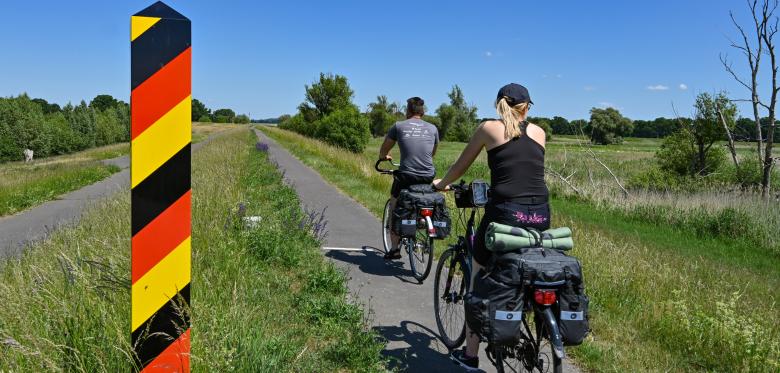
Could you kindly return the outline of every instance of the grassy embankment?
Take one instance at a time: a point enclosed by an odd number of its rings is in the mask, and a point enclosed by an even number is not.
[[[553,200],[554,226],[572,226],[577,245],[573,253],[582,260],[592,301],[592,322],[593,334],[584,345],[569,350],[581,367],[596,371],[777,371],[780,367],[780,325],[774,321],[778,310],[776,300],[780,294],[780,256],[766,247],[754,245],[741,238],[739,234],[702,237],[690,228],[671,224],[662,219],[644,222],[642,216],[631,216],[631,210],[606,205],[604,201],[567,197],[562,186],[551,180],[551,188],[556,196]],[[364,154],[351,154],[296,134],[277,129],[263,128],[265,132],[343,191],[362,203],[379,217],[390,186],[390,178],[378,174],[372,169],[380,140],[374,139]],[[647,162],[648,155],[623,149],[612,151],[600,147],[599,157],[615,169],[630,169]],[[571,170],[574,159],[586,158],[585,150],[577,150],[559,143],[548,146],[548,163],[560,167],[566,162]],[[463,144],[442,143],[436,161],[440,176],[459,154]],[[489,178],[484,153],[466,175],[464,179]],[[609,182],[598,175],[607,171],[593,169],[594,184],[604,187]]]
[[[379,371],[384,368],[380,353],[382,346],[368,330],[360,307],[348,302],[344,274],[323,258],[318,250],[319,244],[300,223],[303,218],[295,193],[282,183],[281,176],[262,152],[254,150],[254,134],[242,129],[216,139],[193,155],[193,206],[192,353],[193,371]],[[124,192],[89,211],[77,227],[56,232],[50,239],[26,251],[21,258],[0,262],[0,366],[0,371],[62,371],[113,372],[132,371],[130,347],[129,230],[129,192]],[[240,201],[246,204],[247,214],[262,216],[263,222],[258,229],[244,229],[232,213]]]
[[[57,198],[59,196],[99,181],[120,170],[117,166],[102,164],[101,160],[114,158],[129,154],[130,150],[130,143],[120,143],[91,149],[67,155],[37,159],[28,164],[21,162],[11,162],[0,165],[0,216],[9,215]],[[239,128],[239,125],[223,124],[218,125],[198,123],[193,123],[193,143],[199,142],[218,132],[231,129]]]

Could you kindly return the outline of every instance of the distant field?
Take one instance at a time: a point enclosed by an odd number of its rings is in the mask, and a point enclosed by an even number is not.
[[[699,195],[659,195],[635,192],[630,198],[623,197],[606,170],[589,156],[589,148],[620,176],[649,166],[656,140],[628,141],[625,147],[592,147],[564,137],[553,141],[547,149],[548,165],[584,176],[570,178],[586,195],[573,196],[567,187],[551,176],[548,180],[554,196],[552,203],[554,226],[570,226],[575,233],[575,254],[583,261],[588,290],[591,296],[593,334],[583,346],[567,349],[585,370],[623,372],[646,371],[740,371],[775,372],[780,370],[780,325],[775,321],[780,297],[780,252],[776,251],[777,235],[765,236],[780,227],[778,207],[722,191]],[[261,126],[264,132],[284,146],[305,163],[319,172],[330,182],[380,216],[392,178],[377,174],[373,169],[381,139],[373,139],[363,154],[353,154],[291,132]],[[440,177],[459,154],[465,144],[443,142],[434,161]],[[463,179],[490,179],[484,152]],[[752,218],[767,216],[768,226],[745,231],[747,225],[760,224]]]
[[[10,215],[15,213],[54,199],[61,195],[99,181],[120,170],[117,166],[102,164],[101,160],[114,158],[130,154],[130,143],[118,143],[66,155],[37,159],[30,163],[18,162],[9,162],[0,164],[0,216]],[[204,140],[214,134],[227,130],[241,128],[243,125],[202,123],[194,122],[193,127],[192,143],[196,143]]]
[[[15,162],[0,164],[0,216],[12,214],[53,199],[61,195],[101,180],[120,170],[117,166],[103,164],[101,160],[116,157],[129,151],[129,145],[125,143],[106,146],[66,155],[36,160],[31,163]]]

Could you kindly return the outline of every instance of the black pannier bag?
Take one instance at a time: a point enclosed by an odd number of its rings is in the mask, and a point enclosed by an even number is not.
[[[393,213],[393,230],[401,236],[406,237],[413,237],[417,229],[418,209],[425,207],[433,209],[432,222],[436,231],[436,238],[441,239],[445,238],[450,234],[451,225],[449,213],[444,195],[433,190],[432,186],[427,184],[410,185],[409,189],[402,189],[396,203],[396,207]]]
[[[558,303],[555,312],[558,317],[560,333],[565,345],[580,345],[589,332],[588,308],[589,300],[585,293],[581,265],[577,258],[570,256],[559,250],[538,248],[522,249],[520,254],[511,253],[503,255],[499,258],[509,255],[510,262],[518,263],[522,267],[522,271],[530,281],[552,283],[560,281],[565,281],[564,285],[557,288]],[[506,260],[499,260],[499,265],[507,266]]]
[[[497,281],[492,275],[486,275],[483,269],[476,274],[473,290],[465,295],[465,311],[466,321],[471,331],[477,333],[481,340],[498,345],[513,346],[519,344],[523,329],[522,317],[523,307],[523,296],[522,287]]]

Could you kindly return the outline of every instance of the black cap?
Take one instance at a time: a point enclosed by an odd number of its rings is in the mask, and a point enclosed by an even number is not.
[[[514,83],[510,83],[502,87],[499,91],[497,95],[497,101],[503,97],[507,97],[507,101],[510,106],[514,106],[521,103],[529,103],[533,104],[528,91],[525,87],[519,84]]]

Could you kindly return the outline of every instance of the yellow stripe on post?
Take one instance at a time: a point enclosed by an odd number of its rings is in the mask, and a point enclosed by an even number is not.
[[[132,330],[136,329],[147,320],[190,282],[190,258],[191,239],[187,238],[181,244],[137,281],[131,288],[133,302],[131,322]]]
[[[131,165],[131,187],[135,187],[185,146],[191,142],[191,96],[188,96],[141,134],[132,141],[131,148],[134,156]]]
[[[145,32],[155,24],[162,19],[158,17],[132,16],[131,19],[131,41],[135,40],[138,37]]]

